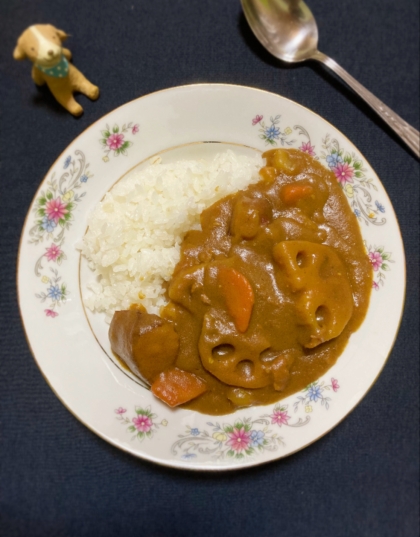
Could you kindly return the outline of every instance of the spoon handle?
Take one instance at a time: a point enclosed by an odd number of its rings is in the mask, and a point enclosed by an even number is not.
[[[410,148],[419,159],[420,155],[420,133],[406,122],[376,97],[339,65],[332,59],[321,52],[317,51],[311,58],[319,61],[331,69],[339,76],[361,97],[373,108],[376,112],[400,137]]]

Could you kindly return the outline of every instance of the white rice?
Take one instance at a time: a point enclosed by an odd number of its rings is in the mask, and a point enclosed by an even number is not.
[[[229,151],[217,155],[210,161],[201,160],[181,161],[170,164],[161,163],[159,159],[142,171],[134,172],[116,184],[95,209],[88,222],[89,227],[80,248],[94,274],[87,286],[89,290],[84,297],[85,305],[92,311],[105,312],[109,321],[115,310],[126,309],[133,303],[142,303],[150,313],[158,313],[167,302],[164,296],[163,282],[170,280],[174,268],[180,257],[180,245],[186,232],[190,229],[200,229],[199,217],[202,211],[220,199],[258,181],[258,171],[262,165],[262,159],[257,156],[252,158]]]

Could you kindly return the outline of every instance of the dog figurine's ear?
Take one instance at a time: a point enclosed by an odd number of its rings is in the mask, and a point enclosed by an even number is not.
[[[69,36],[65,31],[58,29],[56,29],[56,31],[58,35],[61,40],[62,41],[66,40]]]
[[[24,60],[26,57],[26,55],[24,51],[18,43],[15,48],[13,52],[13,58],[16,60]]]

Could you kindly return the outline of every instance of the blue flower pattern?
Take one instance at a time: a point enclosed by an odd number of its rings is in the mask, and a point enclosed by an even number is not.
[[[321,389],[318,385],[313,385],[309,387],[308,392],[308,396],[310,401],[316,402],[317,400],[322,398],[322,394]]]
[[[56,301],[60,300],[62,293],[60,287],[57,285],[52,285],[52,286],[48,288],[48,297],[55,301]]]
[[[42,220],[41,227],[47,231],[48,233],[52,233],[57,225],[57,224],[54,220],[50,219],[49,220],[47,216],[44,216]]]
[[[292,129],[288,126],[283,133],[280,127],[280,115],[272,116],[270,118],[270,124],[266,125],[264,121],[262,115],[257,115],[252,122],[252,126],[258,125],[260,126],[259,131],[260,133],[259,137],[264,140],[266,144],[269,144],[273,146],[280,144],[282,146],[286,145],[291,146],[296,140],[288,140],[288,136],[292,133]]]
[[[70,156],[66,157],[66,158],[64,162],[63,168],[65,169],[70,165],[71,161],[71,156]]]
[[[251,441],[251,447],[256,447],[261,446],[264,444],[264,440],[265,434],[263,431],[259,430],[252,430],[251,433],[250,437]]]
[[[265,137],[266,135],[267,139],[272,139],[270,140],[278,139],[280,135],[280,129],[278,128],[273,124],[271,126],[266,128],[265,133]]]
[[[295,413],[297,411],[299,406],[302,405],[306,406],[306,412],[312,412],[312,408],[311,403],[316,403],[318,402],[328,410],[329,408],[330,397],[329,397],[324,393],[332,390],[337,392],[338,386],[336,379],[331,379],[331,384],[326,386],[324,381],[320,382],[316,381],[310,384],[303,390],[302,395],[298,395],[296,400],[293,405]]]
[[[326,157],[326,159],[327,163],[330,168],[335,168],[339,163],[343,163],[344,162],[342,157],[337,153],[332,153]]]
[[[375,204],[377,208],[381,213],[385,213],[385,208],[379,201],[375,201]]]

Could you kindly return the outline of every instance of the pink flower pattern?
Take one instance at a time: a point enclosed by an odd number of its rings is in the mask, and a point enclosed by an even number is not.
[[[54,220],[56,224],[60,219],[62,219],[68,212],[67,205],[63,203],[59,197],[48,201],[45,206],[45,212],[49,220]]]
[[[145,433],[149,432],[152,427],[153,423],[149,416],[145,415],[140,415],[132,419],[132,423],[133,422],[136,429],[141,432]]]
[[[152,412],[150,407],[144,408],[135,406],[135,417],[127,416],[127,409],[121,406],[114,409],[114,413],[117,415],[116,418],[120,423],[126,426],[129,433],[134,434],[133,438],[137,438],[141,442],[147,438],[152,438],[155,433],[159,428],[159,425],[165,426],[168,424],[167,420],[163,420],[158,424],[156,421],[157,415]]]
[[[310,155],[311,156],[315,156],[314,146],[311,145],[310,141],[309,141],[306,143],[303,142],[300,148],[301,151],[306,153]]]
[[[252,125],[254,126],[262,121],[263,117],[262,115],[256,115],[254,119],[252,121]]]
[[[59,256],[62,252],[62,251],[59,246],[55,244],[50,244],[52,245],[48,248],[46,250],[45,257],[46,255],[48,261],[55,261]]]
[[[337,166],[332,169],[338,180],[342,185],[344,185],[348,183],[353,183],[354,169],[353,167],[346,163],[338,163]]]
[[[106,143],[111,150],[116,150],[120,148],[123,145],[124,141],[124,134],[119,133],[115,133],[110,135],[106,141]]]
[[[234,450],[238,452],[242,451],[247,449],[250,443],[250,432],[247,432],[244,427],[236,428],[235,426],[233,432],[229,433],[229,440],[225,443],[228,445]]]
[[[334,378],[331,378],[331,385],[334,392],[337,392],[340,387],[338,383],[338,380]]]
[[[383,262],[383,259],[379,251],[372,251],[374,252],[369,252],[368,256],[373,267],[374,271],[378,271],[381,267]]]
[[[288,421],[290,417],[285,410],[277,409],[275,408],[272,415],[270,416],[271,418],[271,422],[272,424],[276,424],[281,427],[284,423],[284,425],[288,425]]]
[[[391,270],[390,264],[395,262],[392,258],[392,253],[385,250],[385,247],[381,245],[377,246],[367,246],[368,253],[367,254],[373,270],[374,272],[374,280],[372,283],[372,288],[377,291],[383,286],[385,285],[386,273],[387,271]]]
[[[44,310],[47,317],[49,317],[54,318],[59,315],[58,313],[51,309],[46,309]]]
[[[127,156],[128,150],[133,144],[126,136],[135,135],[140,131],[140,125],[131,121],[129,123],[125,123],[122,125],[115,124],[111,127],[107,123],[101,133],[102,137],[99,141],[103,148],[105,155],[102,160],[105,162],[109,162],[109,155],[117,156],[122,155]]]

